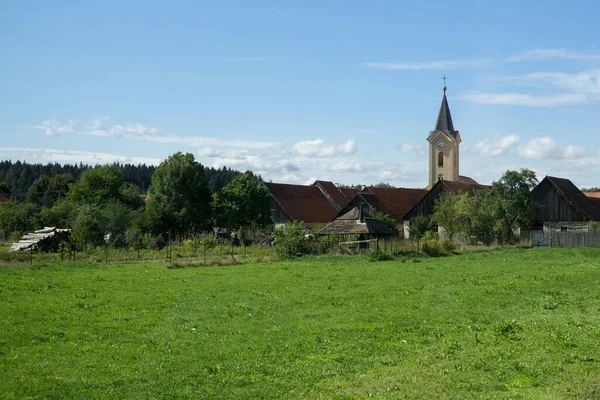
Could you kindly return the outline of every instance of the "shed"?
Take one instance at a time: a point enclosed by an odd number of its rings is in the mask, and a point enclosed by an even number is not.
[[[546,176],[532,191],[537,203],[537,208],[533,222],[533,226],[538,229],[548,230],[569,231],[588,231],[590,221],[600,221],[600,199],[587,196],[568,179],[550,176]]]
[[[320,235],[367,235],[371,237],[386,236],[394,235],[394,231],[377,219],[371,216],[366,215],[361,207],[357,206],[346,213],[338,217],[329,223],[316,233]]]

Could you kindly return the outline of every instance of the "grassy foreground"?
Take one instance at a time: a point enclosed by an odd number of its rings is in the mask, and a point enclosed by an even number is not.
[[[0,398],[208,398],[257,398],[508,399],[600,399],[600,249],[514,249],[439,258],[418,258],[374,263],[360,257],[307,258],[295,261],[220,267],[168,269],[162,263],[117,265],[91,264],[4,268],[0,270]]]

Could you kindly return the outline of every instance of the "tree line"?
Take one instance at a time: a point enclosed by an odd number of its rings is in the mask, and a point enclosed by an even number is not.
[[[92,167],[81,165],[67,165],[60,169],[51,163],[47,167],[16,162],[7,171],[51,171],[40,175],[29,184],[23,196],[14,196],[10,201],[0,204],[0,231],[16,240],[21,234],[46,226],[72,229],[72,242],[80,248],[108,243],[114,246],[135,246],[162,247],[169,236],[190,237],[211,230],[216,226],[241,233],[270,225],[270,194],[260,177],[250,172],[243,173],[224,168],[219,170],[205,167],[194,159],[192,154],[176,153],[156,167],[136,166],[115,164]],[[151,170],[146,192],[140,184],[126,180],[137,174],[142,183]]]
[[[86,170],[96,168],[83,163],[75,164],[64,164],[52,163],[44,164],[5,160],[0,162],[0,181],[7,185],[0,190],[10,193],[17,200],[24,201],[29,188],[37,179],[43,176],[53,176],[65,174],[69,174],[74,180],[78,180],[81,174]],[[142,193],[147,193],[151,182],[152,175],[156,169],[154,165],[138,164],[139,165],[115,163],[114,166],[121,171],[124,182],[136,185]],[[215,192],[221,189],[241,172],[225,167],[217,169],[210,167],[203,167],[209,190]]]

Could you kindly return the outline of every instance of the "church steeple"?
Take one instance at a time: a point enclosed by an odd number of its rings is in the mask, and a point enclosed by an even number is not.
[[[443,89],[444,94],[443,95],[442,101],[438,115],[437,121],[434,130],[430,133],[434,134],[436,132],[441,131],[455,138],[457,132],[454,128],[450,111],[446,95],[447,86],[444,86]]]
[[[435,127],[430,133],[427,139],[429,143],[429,189],[439,180],[459,181],[459,145],[461,141],[460,133],[454,127],[446,95],[447,86],[443,86],[443,96]]]

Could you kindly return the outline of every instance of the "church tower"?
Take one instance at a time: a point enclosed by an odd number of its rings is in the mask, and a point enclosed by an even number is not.
[[[436,124],[434,130],[430,132],[427,140],[429,143],[429,190],[439,180],[459,181],[459,146],[461,139],[459,132],[454,128],[446,95],[447,86],[443,86],[443,97]]]

